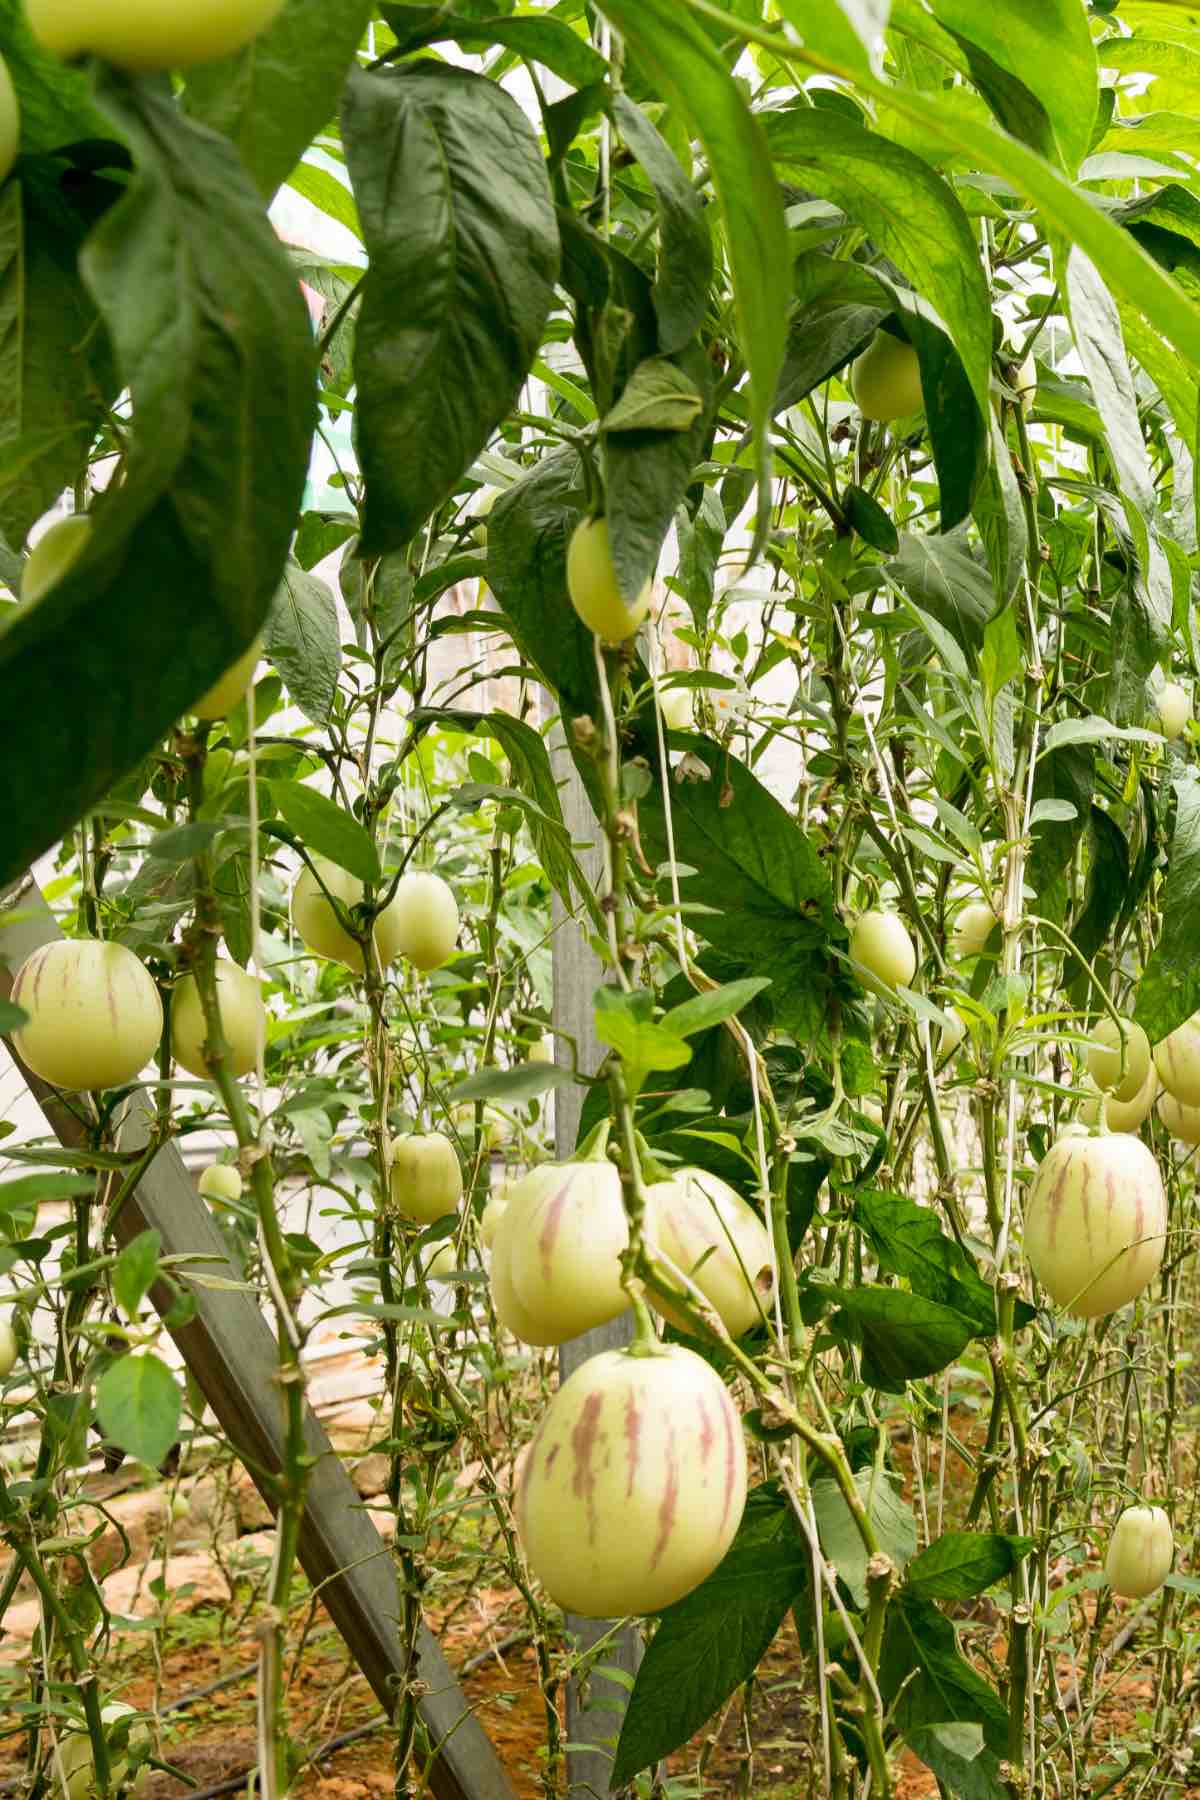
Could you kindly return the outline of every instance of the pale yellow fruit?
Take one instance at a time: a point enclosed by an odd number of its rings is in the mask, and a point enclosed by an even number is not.
[[[940,1030],[938,1050],[941,1057],[947,1057],[960,1046],[966,1037],[967,1029],[966,1023],[961,1013],[954,1007],[947,1012],[947,1022]]]
[[[1162,1123],[1172,1137],[1190,1146],[1200,1145],[1200,1106],[1185,1105],[1168,1092],[1163,1092],[1158,1099],[1158,1114]]]
[[[20,112],[18,99],[6,61],[0,56],[0,181],[6,180],[18,155],[20,132]]]
[[[392,1146],[391,1198],[393,1206],[405,1216],[423,1223],[432,1223],[457,1209],[463,1190],[462,1170],[454,1146],[444,1134],[436,1131],[397,1139]]]
[[[621,1282],[621,1254],[628,1246],[628,1229],[619,1175],[610,1162],[585,1162],[543,1165],[516,1183],[493,1244],[493,1279],[498,1255],[502,1254],[522,1316],[536,1334],[525,1341],[542,1345],[559,1344],[622,1313],[630,1303]]]
[[[284,0],[118,0],[25,0],[25,12],[34,36],[44,48],[66,59],[92,54],[135,74],[184,68],[230,56],[252,41],[278,15]]]
[[[308,866],[303,869],[292,891],[292,915],[295,928],[309,949],[328,959],[341,962],[359,974],[365,968],[361,946],[341,925],[320,883],[348,909],[362,902],[364,891],[363,882],[323,857],[313,856],[312,861],[320,875],[321,882]],[[397,900],[393,900],[375,920],[373,934],[379,962],[384,969],[395,959],[400,949],[396,910]]]
[[[1169,741],[1175,740],[1183,733],[1192,716],[1191,699],[1186,689],[1176,682],[1167,681],[1157,694],[1157,708],[1163,736]]]
[[[1030,351],[1019,366],[1015,374],[1013,385],[1017,393],[1022,412],[1027,416],[1035,403],[1038,385],[1038,373],[1034,352]]]
[[[885,422],[909,416],[924,409],[924,400],[917,354],[913,347],[881,329],[851,367],[850,384],[855,402],[865,418]]]
[[[241,1199],[243,1192],[243,1182],[239,1169],[229,1164],[214,1163],[205,1168],[199,1177],[198,1190],[203,1197],[221,1200],[232,1203]]]
[[[531,1044],[527,1052],[527,1062],[548,1065],[553,1065],[555,1060],[555,1042],[553,1034],[547,1032],[536,1042]]]
[[[403,875],[387,912],[398,952],[421,971],[428,972],[444,964],[454,952],[460,924],[458,906],[452,889],[441,877],[429,872],[420,871]]]
[[[252,644],[199,699],[193,702],[188,710],[196,717],[204,721],[223,719],[244,700],[263,650],[263,642],[260,636]]]
[[[1200,1106],[1200,1023],[1192,1017],[1156,1045],[1153,1052],[1154,1062],[1163,1088],[1178,1101],[1187,1106]]]
[[[546,1412],[520,1474],[515,1507],[518,1529],[532,1570],[555,1601],[565,1609],[592,1618],[656,1612],[682,1598],[709,1576],[722,1560],[736,1532],[746,1499],[747,1465],[740,1420],[720,1377],[699,1357],[682,1346],[662,1346],[651,1355],[609,1350],[589,1359],[566,1381]]]
[[[998,922],[993,906],[986,902],[980,901],[969,903],[961,908],[956,918],[953,930],[951,947],[956,958],[963,959],[977,955],[982,951]]]
[[[1086,1059],[1088,1072],[1098,1088],[1111,1093],[1122,1103],[1132,1102],[1140,1094],[1152,1066],[1151,1046],[1142,1026],[1126,1019],[1120,1026],[1106,1014],[1092,1030]],[[1124,1053],[1122,1057],[1122,1038],[1124,1042]]]
[[[692,688],[673,685],[659,688],[659,703],[664,723],[669,730],[680,731],[690,731],[696,728],[695,709],[695,694]]]
[[[226,1070],[236,1076],[244,1075],[256,1067],[259,1039],[265,1043],[266,1013],[258,980],[235,964],[220,959],[215,966],[217,994],[223,1035],[227,1046]],[[199,990],[194,975],[184,975],[173,991],[171,1011],[172,1051],[177,1060],[188,1073],[203,1079],[209,1076],[205,1053],[208,1034]]]
[[[606,643],[620,643],[633,636],[648,612],[651,602],[651,585],[648,580],[635,602],[627,603],[618,585],[607,520],[600,517],[584,520],[577,526],[568,545],[566,571],[568,591],[573,608],[583,623]]]
[[[488,1200],[480,1219],[480,1238],[484,1248],[490,1251],[493,1247],[496,1234],[507,1208],[507,1200],[497,1193]]]
[[[13,1041],[23,1061],[41,1078],[67,1090],[118,1087],[134,1079],[154,1054],[162,1034],[163,1014],[158,991],[150,975],[132,952],[119,944],[92,940],[61,940],[36,949],[20,968],[12,989],[12,1000],[29,1015],[29,1022],[13,1033]]]
[[[442,1283],[452,1282],[461,1265],[456,1246],[453,1241],[445,1241],[437,1246],[424,1263],[424,1273],[427,1280]]]
[[[86,1800],[94,1790],[94,1761],[90,1735],[84,1728],[64,1733],[60,1740],[60,1752],[65,1779],[67,1800]],[[119,1720],[135,1715],[135,1709],[122,1702],[110,1702],[101,1708],[101,1719],[105,1726],[115,1725]],[[110,1759],[111,1792],[115,1792],[126,1779],[129,1764],[127,1755]],[[149,1743],[149,1732],[144,1724],[130,1729],[128,1750],[139,1749]],[[147,1768],[139,1771],[134,1791],[139,1793],[152,1771]]]
[[[1157,1273],[1164,1256],[1167,1208],[1161,1177],[1153,1155],[1140,1139],[1120,1132],[1095,1138],[1069,1128],[1052,1146],[1038,1169],[1026,1209],[1024,1240],[1026,1254],[1036,1276],[1052,1299],[1080,1318],[1100,1317],[1122,1307],[1142,1292]]]
[[[1142,1087],[1131,1101],[1121,1102],[1112,1094],[1103,1096],[1094,1087],[1086,1094],[1080,1109],[1080,1120],[1091,1128],[1099,1127],[1101,1102],[1104,1098],[1104,1124],[1109,1131],[1132,1133],[1138,1131],[1152,1109],[1159,1087],[1157,1072],[1151,1065]]]
[[[731,1335],[740,1336],[767,1317],[772,1287],[770,1238],[760,1217],[730,1185],[703,1169],[684,1169],[649,1187],[646,1194],[646,1230],[648,1241],[694,1282],[719,1315]],[[685,1329],[685,1318],[651,1294],[651,1302],[672,1324]]]
[[[863,913],[851,933],[849,955],[880,986],[889,989],[911,985],[917,966],[915,947],[902,921],[895,913],[876,910]]]
[[[58,584],[84,551],[92,534],[93,524],[89,514],[74,514],[57,521],[44,532],[30,552],[23,566],[21,578],[21,599],[32,605]]]
[[[0,1380],[6,1378],[12,1371],[18,1359],[18,1342],[11,1318],[8,1314],[0,1314]]]
[[[1138,1505],[1126,1509],[1120,1516],[1112,1533],[1105,1563],[1105,1576],[1114,1593],[1131,1598],[1144,1598],[1159,1589],[1170,1572],[1174,1553],[1173,1531],[1168,1515],[1160,1506]]]
[[[548,1173],[553,1166],[547,1165],[531,1171],[517,1182],[507,1184],[507,1198],[495,1222],[491,1240],[490,1285],[494,1309],[499,1323],[515,1337],[528,1344],[539,1343],[543,1324],[541,1318],[527,1311],[520,1299],[512,1282],[510,1266],[510,1246],[515,1225],[519,1227],[521,1217],[532,1204],[544,1179],[556,1180],[555,1174]]]

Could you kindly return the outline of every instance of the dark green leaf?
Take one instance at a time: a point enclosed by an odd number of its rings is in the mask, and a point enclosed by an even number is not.
[[[0,1000],[0,1035],[7,1036],[28,1022],[29,1015],[20,1007],[8,1000]]]
[[[161,1241],[158,1231],[146,1229],[128,1243],[120,1253],[113,1268],[111,1277],[113,1292],[118,1303],[131,1320],[136,1320],[141,1303],[153,1282],[158,1270]]]
[[[855,1199],[855,1220],[869,1240],[881,1267],[908,1280],[915,1292],[952,1309],[973,1326],[976,1335],[991,1335],[997,1327],[993,1291],[983,1280],[968,1253],[942,1231],[936,1212],[898,1195],[868,1189]]]
[[[0,0],[0,42],[20,106],[20,149],[26,158],[90,140],[115,136],[111,121],[98,111],[92,99],[91,84],[83,65],[70,66],[37,44],[30,29],[23,0]]]
[[[317,791],[298,782],[277,780],[270,784],[271,796],[284,820],[299,836],[309,850],[329,859],[364,882],[378,884],[382,877],[374,841],[360,822],[333,801]]]
[[[902,533],[899,556],[887,567],[887,573],[912,600],[944,626],[967,655],[973,658],[981,648],[984,629],[997,607],[988,573],[974,560],[962,538]]]
[[[106,1437],[128,1453],[153,1467],[160,1463],[176,1441],[181,1410],[181,1394],[172,1373],[158,1357],[150,1353],[126,1354],[108,1368],[96,1386],[97,1412]]]
[[[835,1480],[823,1478],[812,1483],[812,1499],[822,1551],[835,1566],[858,1608],[866,1605],[868,1555],[850,1508]],[[917,1549],[916,1523],[911,1508],[902,1496],[898,1477],[870,1466],[856,1470],[853,1483],[881,1548],[901,1574]]]
[[[1079,952],[1090,962],[1102,947],[1120,913],[1129,889],[1130,873],[1129,847],[1123,832],[1107,812],[1095,805],[1089,808],[1090,853],[1084,906],[1070,934]],[[1079,1003],[1090,1005],[1095,1001],[1089,977],[1074,958],[1069,958],[1063,970],[1072,994]],[[1139,1007],[1144,993],[1144,984],[1139,988]],[[1157,1030],[1152,1033],[1152,1042],[1163,1034]]]
[[[1016,593],[1024,569],[1028,544],[1027,526],[1012,457],[997,421],[990,418],[991,450],[987,465],[974,496],[973,517],[986,551],[994,589],[1002,604],[1008,604]]]
[[[499,16],[503,7],[498,3],[478,8],[478,18],[452,16],[445,6],[404,9],[414,13],[424,11],[432,15],[427,25],[418,30],[404,33],[402,40],[409,51],[425,44],[453,41],[474,52],[486,51],[496,45],[504,45],[511,54],[489,71],[497,78],[513,60],[513,54],[542,65],[575,86],[584,87],[601,81],[607,72],[605,62],[583,37],[561,19],[527,14],[511,18]],[[398,25],[401,21],[402,7],[385,5],[380,10]]]
[[[618,401],[601,422],[606,433],[687,432],[704,410],[704,398],[680,367],[664,356],[645,360],[638,366]]]
[[[1009,1800],[1010,1784],[1001,1778],[1000,1758],[986,1747],[982,1725],[965,1722],[909,1727],[904,1735],[908,1748],[934,1772],[943,1788],[958,1800]]]
[[[959,1653],[954,1628],[932,1603],[918,1594],[901,1587],[889,1606],[878,1680],[886,1704],[896,1703],[896,1723],[906,1738],[917,1729],[949,1723],[971,1723],[981,1725],[988,1749],[1002,1756],[1007,1748],[1008,1714],[995,1693]]]
[[[674,358],[641,363],[614,410],[623,417],[675,418],[677,422],[665,429],[611,428],[612,414],[604,423],[604,464],[611,549],[621,591],[632,600],[654,573],[663,541],[692,480],[707,432],[710,373],[708,358],[697,344]],[[632,388],[636,390],[626,413],[626,401]]]
[[[290,562],[267,621],[264,643],[267,655],[282,677],[293,701],[314,724],[327,723],[336,691],[341,661],[340,637],[336,603],[326,583]]]
[[[714,582],[726,531],[726,519],[718,493],[712,487],[705,487],[694,516],[682,507],[676,517],[679,558],[676,578],[697,629],[703,631],[714,596]]]
[[[875,498],[860,487],[852,485],[843,490],[842,502],[847,521],[864,541],[886,554],[895,555],[899,549],[899,535],[895,525],[885,510]]]
[[[928,1600],[956,1601],[970,1599],[1009,1574],[1034,1547],[1034,1539],[970,1531],[951,1531],[935,1540],[909,1564],[906,1579],[909,1590]]]
[[[1168,857],[1167,875],[1162,894],[1162,928],[1138,986],[1135,1019],[1145,1027],[1152,1043],[1161,1040],[1200,1008],[1200,779],[1189,769],[1174,776],[1175,815]]]
[[[614,97],[614,117],[619,130],[649,179],[657,200],[660,218],[658,270],[653,292],[661,352],[666,355],[683,350],[701,326],[705,314],[713,265],[712,241],[705,210],[699,194],[673,152],[644,112],[622,93]]]
[[[909,1380],[936,1373],[956,1360],[976,1332],[976,1325],[952,1308],[901,1289],[870,1286],[818,1290],[840,1307],[838,1322],[862,1343],[863,1377],[870,1384],[887,1392],[902,1393]]]
[[[370,258],[356,335],[357,439],[367,492],[362,542],[368,555],[402,547],[450,492],[511,407],[538,351],[558,272],[559,235],[547,177],[536,137],[517,104],[497,83],[458,67],[423,60],[410,66],[351,74],[342,115],[346,152]]]
[[[708,992],[700,993],[676,1006],[666,1013],[662,1021],[663,1028],[680,1038],[688,1038],[737,1014],[758,994],[770,985],[769,979],[759,977],[731,982]]]
[[[610,1780],[613,1789],[627,1785],[633,1776],[686,1743],[755,1671],[788,1610],[803,1589],[811,1566],[810,1552],[799,1535],[788,1503],[770,1486],[752,1491],[734,1542],[716,1571],[687,1597],[666,1610],[640,1667],[624,1720]]]

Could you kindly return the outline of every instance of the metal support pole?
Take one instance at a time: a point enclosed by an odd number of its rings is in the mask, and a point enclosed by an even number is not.
[[[567,1038],[575,1042],[581,1071],[596,1070],[602,1053],[594,1028],[593,995],[604,973],[577,919],[570,918],[556,895],[553,916],[553,1018],[558,1062],[572,1066]],[[567,1696],[568,1768],[569,1795],[607,1795],[613,1749],[628,1699],[627,1689],[618,1682],[593,1673],[584,1690],[572,1679]],[[602,866],[597,821],[564,741],[556,731],[552,756],[565,820],[586,879],[598,888]],[[632,1338],[632,1313],[628,1313],[561,1346],[560,1374],[563,1381],[582,1363],[598,1352],[627,1344]],[[582,1102],[579,1088],[557,1089],[555,1096],[555,1135],[557,1156],[567,1159],[575,1148]],[[633,1678],[640,1660],[641,1642],[636,1626],[625,1626],[600,1654],[600,1665],[616,1668]],[[567,1615],[567,1629],[580,1648],[586,1652],[610,1631],[612,1622]]]
[[[299,1544],[300,1563],[388,1715],[394,1711],[397,1684],[405,1679],[391,1555],[315,1415],[307,1413],[306,1444],[313,1462]],[[252,1294],[190,1283],[196,1316],[171,1334],[231,1445],[270,1505],[270,1477],[282,1467],[284,1430],[275,1339]],[[437,1800],[513,1800],[513,1789],[496,1753],[430,1631],[422,1625],[417,1644],[420,1716],[436,1753],[426,1779]],[[151,1227],[159,1233],[163,1255],[203,1257],[202,1272],[236,1284],[239,1279],[207,1207],[199,1197],[174,1143],[165,1145],[114,1221],[114,1236],[120,1247]],[[34,949],[62,935],[37,885],[30,881],[16,895],[9,920],[0,911],[0,998],[10,997],[13,973]],[[10,1042],[8,1048],[57,1138],[69,1148],[86,1143],[86,1131],[55,1090],[25,1068]],[[131,1100],[121,1146],[132,1151],[148,1141],[154,1118],[152,1102],[141,1092]],[[161,1284],[150,1291],[153,1303],[164,1313],[173,1296]]]

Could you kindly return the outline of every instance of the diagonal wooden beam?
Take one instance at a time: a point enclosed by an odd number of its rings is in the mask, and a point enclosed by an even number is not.
[[[375,1528],[318,1419],[309,1411],[306,1422],[307,1446],[314,1460],[299,1547],[300,1562],[356,1661],[389,1715],[393,1710],[397,1683],[403,1680],[394,1570],[388,1548]],[[284,1423],[277,1381],[276,1344],[268,1323],[251,1293],[192,1285],[196,1317],[170,1332],[233,1448],[270,1504],[263,1478],[281,1469]],[[438,1749],[427,1780],[437,1800],[513,1800],[514,1791],[496,1753],[430,1631],[422,1625],[418,1640],[419,1711],[430,1740]],[[204,1256],[206,1272],[238,1280],[219,1233],[173,1142],[162,1149],[114,1221],[114,1237],[122,1246],[147,1228],[158,1231],[164,1255]],[[38,887],[30,880],[13,896],[8,918],[0,911],[0,998],[10,997],[13,973],[30,952],[62,935]],[[26,1068],[10,1042],[8,1048],[55,1135],[67,1148],[80,1148],[87,1135],[56,1091]],[[133,1150],[148,1141],[154,1111],[147,1097],[134,1097],[122,1135],[122,1147]],[[164,1316],[172,1295],[160,1286],[150,1296]]]

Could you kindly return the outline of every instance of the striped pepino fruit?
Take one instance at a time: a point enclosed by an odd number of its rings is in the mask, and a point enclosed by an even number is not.
[[[82,939],[56,941],[34,950],[19,969],[12,988],[12,1000],[29,1015],[28,1021],[13,1033],[14,1046],[27,1066],[44,1080],[67,1090],[121,1087],[138,1075],[158,1046],[163,1030],[163,1011],[158,991],[150,974],[132,951],[114,942]]]
[[[667,1255],[678,1270],[691,1277],[733,1336],[741,1336],[766,1317],[773,1286],[771,1246],[766,1228],[756,1211],[727,1183],[707,1171],[693,1167],[673,1172],[669,1180],[652,1184],[646,1192],[646,1233],[652,1244]],[[688,1329],[686,1319],[653,1294],[650,1303],[677,1329]]]
[[[1092,1137],[1080,1127],[1069,1127],[1051,1147],[1037,1171],[1026,1210],[1024,1239],[1026,1255],[1039,1281],[1055,1301],[1080,1318],[1109,1314],[1136,1297],[1156,1275],[1163,1259],[1167,1218],[1166,1199],[1157,1163],[1143,1141],[1124,1132]]]
[[[684,1347],[663,1345],[652,1351],[605,1351],[588,1360],[566,1381],[547,1410],[523,1466],[516,1495],[516,1521],[530,1566],[554,1599],[567,1611],[600,1618],[657,1612],[696,1588],[720,1564],[738,1528],[746,1497],[747,1463],[740,1419],[721,1380],[703,1359]]]
[[[618,1316],[630,1304],[622,1282],[621,1255],[628,1245],[628,1228],[618,1172],[608,1161],[584,1160],[539,1166],[514,1184],[493,1235],[491,1273],[493,1300],[500,1323],[528,1344],[555,1345]]]

